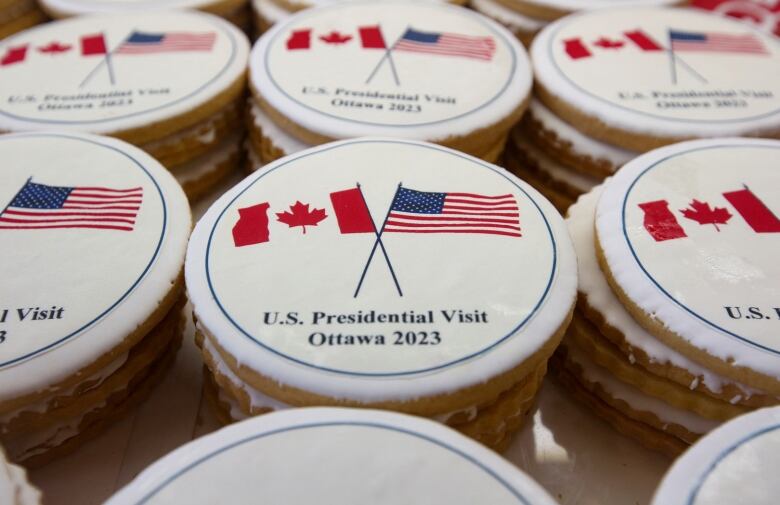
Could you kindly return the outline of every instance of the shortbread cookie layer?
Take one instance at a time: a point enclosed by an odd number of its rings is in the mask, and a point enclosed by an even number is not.
[[[60,133],[32,133],[0,136],[0,156],[9,162],[1,172],[0,197],[5,203],[0,218],[5,253],[0,315],[3,343],[0,349],[0,412],[7,413],[69,391],[100,373],[121,357],[159,323],[179,299],[182,285],[180,276],[191,223],[187,199],[171,174],[143,151],[118,140],[94,136]]]
[[[571,196],[556,190],[546,183],[544,179],[535,171],[529,168],[529,164],[522,159],[522,153],[514,146],[514,142],[509,142],[503,156],[503,166],[522,180],[529,184],[551,202],[561,214],[565,214],[567,209],[574,203],[575,199]]]
[[[108,14],[76,17],[45,24],[1,41],[0,50],[4,55],[3,68],[6,84],[0,92],[0,131],[54,129],[109,134],[139,145],[155,141],[207,120],[238,99],[245,89],[245,71],[249,48],[247,38],[233,25],[215,16],[203,13],[179,11],[164,11],[151,16],[140,13]],[[46,78],[57,74],[57,79]]]
[[[538,97],[555,114],[587,135],[626,149],[642,152],[664,145],[692,138],[736,136],[780,137],[780,41],[739,22],[691,9],[626,7],[586,12],[565,18],[546,27],[535,39],[532,50]]]
[[[591,323],[598,327],[599,333],[618,347],[631,363],[635,363],[655,374],[673,381],[690,390],[710,396],[731,404],[760,407],[777,404],[777,398],[718,374],[688,358],[651,335],[635,321],[609,286],[600,269],[596,255],[594,223],[597,203],[603,188],[596,188],[590,193],[581,197],[576,204],[570,208],[566,222],[576,250],[579,269],[579,310]]]
[[[258,37],[267,31],[271,26],[288,18],[291,12],[279,6],[272,0],[252,0],[252,7],[254,15],[254,19],[255,37]]]
[[[433,3],[365,1],[333,5],[305,12],[269,30],[253,49],[250,61],[250,87],[259,105],[276,124],[307,144],[317,145],[335,139],[374,135],[383,135],[436,142],[477,156],[496,145],[525,110],[531,86],[530,65],[525,51],[516,39],[502,26],[465,9]],[[408,19],[426,20],[411,28]]]
[[[262,163],[269,163],[285,156],[307,149],[312,146],[301,141],[288,133],[273,122],[261,109],[251,97],[248,103],[249,109],[247,117],[250,137],[254,149]]]
[[[556,116],[538,100],[532,100],[527,113],[523,119],[521,130],[528,139],[552,158],[569,167],[595,177],[606,177],[613,174],[620,167],[638,155],[638,153],[620,148],[594,139],[582,133]]]
[[[0,40],[47,21],[47,17],[42,11],[37,8],[33,8],[0,24]]]
[[[176,179],[181,185],[190,201],[196,201],[216,186],[226,177],[236,170],[240,166],[243,155],[242,135],[233,135],[210,152],[191,162],[176,168],[172,172]]]
[[[597,253],[599,262],[612,289],[637,322],[655,337],[702,365],[733,380],[775,395],[780,394],[780,352],[775,337],[780,315],[775,309],[780,275],[774,253],[780,246],[780,192],[777,185],[776,157],[780,149],[780,142],[766,140],[721,139],[709,141],[693,141],[657,150],[629,162],[605,187],[596,209]]]
[[[674,464],[663,479],[652,501],[653,505],[713,505],[725,503],[744,503],[767,505],[774,503],[780,489],[773,470],[780,448],[780,407],[760,410],[727,423],[700,440]]]
[[[464,409],[496,397],[539,367],[552,353],[570,320],[576,285],[575,261],[559,215],[536,191],[498,167],[436,145],[401,140],[371,138],[329,144],[284,158],[249,176],[210,207],[191,238],[186,275],[195,315],[203,332],[241,381],[274,398],[294,405],[329,404],[390,408],[428,416]],[[251,303],[243,294],[250,285],[274,285],[273,295],[253,294]]]
[[[310,408],[271,414],[233,425],[183,446],[151,466],[105,503],[112,505],[179,503],[202,505],[221,499],[239,503],[253,500],[258,495],[273,496],[286,503],[320,502],[353,505],[368,503],[387,505],[401,501],[413,505],[443,501],[456,505],[476,503],[485,500],[496,505],[553,505],[554,501],[538,484],[493,452],[451,430],[431,421],[389,412],[324,408]],[[277,462],[290,454],[308,454],[294,465],[281,465]]]

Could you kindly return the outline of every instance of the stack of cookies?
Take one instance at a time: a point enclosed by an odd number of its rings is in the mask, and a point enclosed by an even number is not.
[[[780,43],[775,39],[738,22],[701,11],[685,9],[633,7],[586,12],[564,18],[545,28],[534,41],[531,51],[536,81],[536,97],[522,123],[514,130],[505,165],[541,191],[563,211],[581,194],[589,190],[633,157],[654,148],[690,138],[737,135],[779,136],[780,130],[776,99],[780,74]]]
[[[780,192],[776,183],[780,141],[737,138],[686,142],[655,150],[630,162],[602,185],[585,195],[569,209],[567,221],[579,262],[579,298],[573,322],[555,359],[557,375],[566,387],[618,430],[659,451],[675,456],[719,423],[754,409],[780,402],[780,351],[775,338],[780,317],[776,299],[780,271],[773,255],[780,245]]]
[[[40,505],[41,501],[41,493],[35,488],[28,483],[26,471],[22,468],[7,461],[3,450],[0,447],[0,503],[8,505]]]
[[[169,11],[150,16],[142,13],[105,14],[68,18],[25,31],[0,42],[4,83],[0,93],[0,131],[11,132],[52,129],[106,134],[131,142],[156,158],[176,176],[190,198],[197,198],[238,166],[242,160],[243,124],[241,119],[244,102],[246,63],[250,47],[246,36],[233,25],[216,16],[199,12]]]
[[[197,339],[205,359],[209,395],[223,421],[228,422],[271,411],[303,406],[346,406],[395,410],[435,419],[499,450],[505,448],[532,406],[550,357],[568,326],[576,294],[576,261],[564,223],[553,206],[526,184],[500,168],[438,145],[385,138],[365,138],[328,144],[278,160],[249,176],[215,203],[197,225],[190,242],[185,274],[195,318]]]
[[[44,22],[47,20],[45,13],[39,8],[36,0],[0,0],[0,39],[7,37],[13,34]]]
[[[111,1],[99,0],[39,0],[42,9],[50,16],[55,19],[88,14],[125,12],[147,12],[157,10],[182,9],[195,9],[219,16],[231,22],[247,33],[251,30],[251,11],[248,0],[115,0]]]
[[[276,23],[285,20],[294,13],[304,9],[321,6],[345,0],[252,0],[252,8],[254,15],[254,21],[255,35],[258,37]],[[464,5],[468,0],[432,0],[446,2],[458,5]]]
[[[253,48],[249,64],[251,97],[248,116],[250,169],[299,150],[338,139],[377,135],[435,142],[492,162],[501,156],[511,127],[520,119],[528,104],[532,79],[529,60],[523,47],[505,28],[467,9],[440,3],[404,1],[364,1],[341,3],[303,11],[265,33]]]
[[[184,301],[182,271],[191,222],[188,201],[173,177],[152,157],[128,144],[112,138],[62,132],[0,135],[0,157],[6,161],[0,175],[0,245],[3,284],[0,288],[0,440],[11,460],[29,466],[39,465],[70,451],[99,432],[145,398],[174,359],[181,340]]]

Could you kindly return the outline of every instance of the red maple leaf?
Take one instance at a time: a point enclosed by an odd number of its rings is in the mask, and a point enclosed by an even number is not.
[[[680,210],[684,217],[697,222],[702,225],[707,224],[713,224],[718,232],[719,231],[718,224],[726,224],[733,215],[725,208],[715,207],[713,210],[708,203],[699,201],[695,199],[689,205],[690,208]]]
[[[352,36],[339,33],[338,31],[331,31],[329,34],[318,37],[325,43],[338,45],[343,44],[347,42],[352,39]]]
[[[611,40],[605,37],[602,37],[594,42],[594,45],[606,49],[616,49],[620,48],[625,45],[623,41],[617,40]]]
[[[61,44],[55,41],[53,41],[48,44],[44,46],[38,47],[37,50],[42,53],[56,54],[69,51],[73,46],[66,44]]]
[[[309,204],[304,204],[297,200],[295,204],[290,206],[290,211],[286,211],[281,213],[276,213],[278,221],[287,224],[290,228],[294,227],[301,226],[305,235],[307,226],[315,226],[327,217],[324,209],[317,209],[309,210]]]

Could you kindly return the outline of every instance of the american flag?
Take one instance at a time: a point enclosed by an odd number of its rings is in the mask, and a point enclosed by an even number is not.
[[[28,180],[0,215],[0,229],[40,229],[63,228],[84,228],[132,231],[143,199],[143,189],[139,187],[127,189],[117,189],[101,187],[73,187],[51,186],[35,183]]]
[[[720,33],[690,32],[670,30],[669,35],[672,51],[735,53],[769,54],[760,39],[751,34],[737,35]]]
[[[401,38],[396,44],[393,49],[397,51],[402,51],[424,53],[488,60],[492,59],[496,49],[495,41],[490,37],[472,36],[448,33],[423,32],[408,28]]]
[[[503,235],[515,237],[521,237],[518,205],[513,195],[509,194],[494,196],[466,193],[423,192],[400,187],[393,201],[384,232],[393,233],[466,233]]]
[[[193,33],[189,32],[150,33],[135,31],[116,49],[115,54],[142,54],[189,51],[211,51],[216,39],[216,33],[212,32]]]

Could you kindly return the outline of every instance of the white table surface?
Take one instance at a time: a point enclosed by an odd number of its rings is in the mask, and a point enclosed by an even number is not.
[[[564,505],[647,505],[657,485],[671,462],[668,458],[648,450],[619,434],[568,396],[558,384],[546,379],[532,416],[517,436],[504,456],[533,477]],[[202,361],[193,341],[193,327],[189,321],[182,347],[172,368],[147,401],[106,432],[74,453],[30,473],[30,480],[43,491],[45,505],[98,505],[131,480],[148,465],[184,443],[219,428],[202,394]],[[195,216],[200,216],[215,197],[199,202],[192,211]],[[226,187],[236,183],[241,178],[235,177]]]

